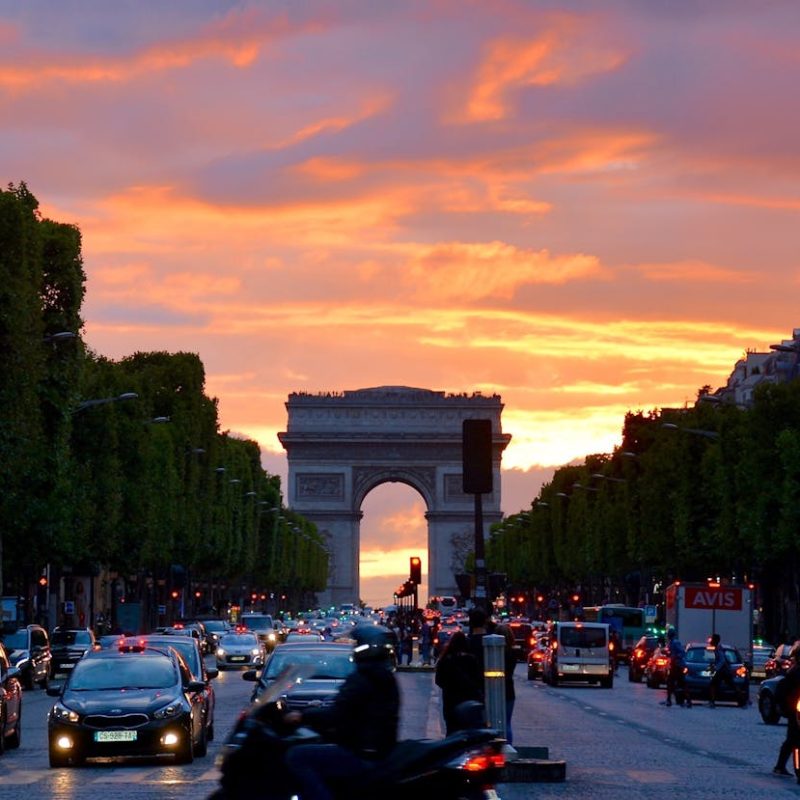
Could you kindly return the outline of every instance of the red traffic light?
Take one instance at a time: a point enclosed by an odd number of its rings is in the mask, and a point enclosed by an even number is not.
[[[171,596],[173,599],[177,599],[179,597],[180,593],[178,590],[172,590],[171,595]]]
[[[41,577],[40,577],[38,581],[39,585],[43,587],[47,586],[48,582],[47,577],[43,576]]]
[[[421,584],[421,559],[418,557],[410,557],[410,570],[409,581],[417,585]]]

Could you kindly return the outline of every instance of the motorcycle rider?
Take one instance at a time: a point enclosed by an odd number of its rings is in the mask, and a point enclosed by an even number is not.
[[[387,757],[396,744],[399,719],[399,689],[393,670],[394,656],[391,631],[383,627],[365,624],[357,626],[351,636],[355,641],[353,657],[356,667],[341,686],[332,707],[289,712],[284,718],[288,724],[305,724],[324,733],[329,731],[331,743],[300,745],[293,748],[286,754],[286,766],[297,782],[301,800],[333,800],[333,795],[328,785],[330,779],[350,780],[374,771],[378,762]]]

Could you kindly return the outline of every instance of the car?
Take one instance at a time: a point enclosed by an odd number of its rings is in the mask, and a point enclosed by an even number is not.
[[[657,646],[652,652],[645,666],[643,677],[648,688],[657,689],[666,685],[670,666],[669,649],[665,646]]]
[[[213,653],[216,651],[220,638],[230,632],[232,628],[229,622],[223,619],[204,619],[202,621],[206,631],[207,644],[209,653]]]
[[[279,632],[273,621],[272,615],[266,614],[252,613],[242,614],[239,624],[255,634],[264,645],[268,652],[272,650],[279,642],[280,638]]]
[[[26,689],[33,689],[36,684],[45,689],[50,675],[51,661],[51,654],[49,637],[45,629],[38,625],[31,624],[18,629],[12,633],[5,633],[0,636],[12,665],[18,668],[23,685]]]
[[[0,755],[7,748],[19,748],[21,741],[22,699],[22,687],[19,668],[12,665],[4,646],[0,643]]]
[[[178,634],[189,635],[196,639],[202,655],[206,655],[209,651],[206,630],[203,624],[197,621],[178,621],[172,626],[164,629],[163,633],[168,634]]]
[[[542,680],[550,685],[555,686],[563,682],[585,681],[591,684],[599,684],[604,688],[613,688],[614,666],[610,648],[609,627],[606,623],[587,623],[575,621],[561,621],[551,623],[548,629],[549,646],[545,654],[542,665]]]
[[[709,689],[713,672],[714,654],[714,647],[706,643],[689,643],[686,647],[686,691],[693,698],[710,698]],[[723,683],[718,687],[716,701],[728,700],[735,701],[741,708],[749,703],[749,686],[750,680],[749,671],[741,655],[735,647],[723,644],[723,652],[733,674],[734,689]]]
[[[175,637],[150,634],[139,638],[144,644],[160,648],[167,647],[172,647],[180,654],[188,666],[192,679],[204,684],[200,706],[201,712],[204,718],[206,727],[206,740],[211,742],[214,738],[214,726],[216,699],[215,691],[212,682],[219,674],[216,667],[207,668],[196,640],[192,637]]]
[[[339,688],[347,677],[355,668],[352,643],[316,642],[306,643],[298,642],[279,644],[269,656],[260,674],[255,670],[249,670],[243,673],[244,680],[258,681],[250,699],[256,702],[283,670],[288,666],[311,665],[314,669],[303,681],[294,685],[281,696],[287,710],[301,710],[308,707],[326,707],[332,705]]]
[[[758,693],[758,709],[762,719],[765,724],[774,725],[779,723],[782,717],[788,717],[790,713],[794,713],[793,709],[786,709],[780,701],[780,693],[777,686],[784,680],[784,675],[777,675],[761,682]]]
[[[543,665],[549,646],[549,641],[547,635],[541,635],[534,638],[535,644],[529,652],[527,660],[528,674],[528,680],[534,680],[543,676]]]
[[[441,624],[434,637],[433,644],[434,657],[437,659],[440,658],[447,644],[454,633],[463,629],[457,622],[447,622]]]
[[[628,681],[642,683],[646,666],[655,649],[659,646],[658,637],[653,634],[644,634],[636,643],[633,647],[629,658],[628,673]]]
[[[531,623],[514,620],[508,623],[514,639],[514,654],[518,662],[525,662],[531,649],[533,629]]]
[[[263,666],[266,659],[266,649],[263,643],[259,641],[255,634],[248,631],[237,631],[227,633],[220,638],[215,654],[218,669],[223,670],[228,668],[255,667]]]
[[[47,694],[58,699],[48,714],[48,755],[51,768],[78,765],[92,757],[172,756],[177,763],[191,763],[195,757],[206,754],[206,728],[201,708],[204,683],[193,679],[185,660],[171,647],[157,648],[142,642],[126,643],[118,648],[90,651],[76,664],[64,685],[48,687]]]
[[[772,678],[776,676],[783,675],[790,669],[793,663],[791,653],[794,643],[785,643],[777,646],[773,655],[767,659],[764,665],[764,672],[765,678]]]
[[[98,648],[93,631],[87,628],[76,629],[62,628],[55,628],[51,636],[51,676],[53,680],[63,680],[87,651]]]
[[[754,641],[752,651],[751,680],[758,681],[765,679],[767,677],[766,670],[766,665],[768,661],[774,657],[775,649],[771,645],[761,642]]]

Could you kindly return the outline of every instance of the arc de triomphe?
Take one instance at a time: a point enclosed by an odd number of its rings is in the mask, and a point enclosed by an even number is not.
[[[287,505],[315,523],[327,541],[330,555],[329,587],[318,598],[324,606],[359,600],[359,541],[362,501],[372,489],[386,482],[401,482],[414,488],[425,500],[428,529],[428,584],[430,595],[457,595],[455,575],[463,571],[463,560],[474,544],[474,497],[462,492],[462,422],[466,419],[492,419],[494,492],[483,497],[484,525],[500,521],[500,470],[502,454],[512,436],[501,432],[501,396],[460,395],[415,388],[390,386],[337,393],[291,393],[286,404],[288,415],[287,431],[278,435],[288,457]]]

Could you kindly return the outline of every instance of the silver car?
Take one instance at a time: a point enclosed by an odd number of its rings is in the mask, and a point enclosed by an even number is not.
[[[220,637],[216,652],[216,662],[219,669],[243,667],[255,668],[263,665],[266,657],[266,650],[265,646],[254,633],[240,633],[236,632],[226,634]]]

